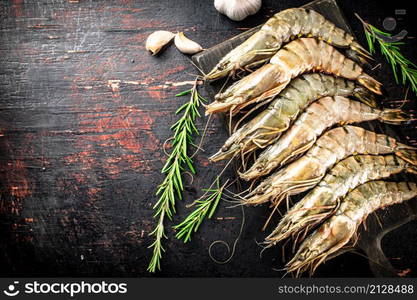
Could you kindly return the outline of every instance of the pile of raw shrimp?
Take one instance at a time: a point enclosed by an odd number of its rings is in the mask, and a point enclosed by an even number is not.
[[[410,119],[409,115],[399,109],[381,109],[378,104],[382,94],[380,83],[364,72],[361,66],[370,58],[370,54],[348,33],[338,27],[313,10],[294,8],[279,12],[266,22],[260,30],[230,52],[204,77],[208,80],[215,80],[247,71],[246,75],[215,96],[215,100],[206,107],[206,114],[223,112],[240,117],[230,136],[218,152],[209,158],[214,162],[225,159],[240,158],[243,166],[238,175],[244,180],[251,181],[251,188],[245,193],[239,195],[239,201],[246,205],[256,205],[269,202],[276,209],[280,203],[287,203],[287,212],[265,240],[266,247],[270,247],[286,239],[293,239],[294,250],[293,258],[286,263],[286,270],[298,276],[304,272],[312,274],[322,262],[341,253],[343,249],[354,246],[358,239],[358,228],[368,215],[380,208],[409,200],[417,195],[417,185],[413,182],[393,182],[386,178],[401,172],[417,173],[417,149],[384,134],[380,134],[349,124],[375,120],[391,124],[400,124]],[[290,197],[306,191],[304,197],[290,208]],[[244,163],[254,152],[259,154],[250,166]],[[252,114],[257,114],[249,121],[241,126],[243,119]]]

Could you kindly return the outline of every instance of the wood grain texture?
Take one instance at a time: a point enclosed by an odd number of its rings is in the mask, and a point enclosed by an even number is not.
[[[265,1],[261,11],[243,22],[233,22],[217,13],[210,2],[202,0],[154,1],[113,0],[109,1],[53,1],[0,1],[0,260],[2,276],[149,276],[145,269],[152,253],[147,248],[151,241],[148,235],[154,225],[152,206],[156,199],[154,195],[156,187],[163,179],[160,170],[165,160],[162,144],[171,134],[169,127],[176,119],[173,113],[186,98],[174,98],[175,94],[189,87],[189,82],[197,72],[187,58],[172,47],[157,57],[152,57],[145,51],[144,44],[147,35],[156,30],[183,31],[206,48],[213,46],[241,32],[240,28],[249,28],[260,24],[275,12],[285,8],[304,5],[307,1]],[[162,263],[163,271],[156,276],[276,276],[280,274],[271,268],[282,268],[281,253],[276,249],[259,258],[260,249],[253,240],[262,240],[261,228],[267,216],[268,207],[258,207],[246,210],[245,228],[232,261],[225,265],[217,265],[207,256],[207,247],[215,240],[221,239],[232,243],[240,229],[241,213],[239,208],[229,209],[223,203],[213,219],[204,223],[199,235],[186,245],[173,239],[172,231],[165,245],[167,252]],[[215,177],[223,166],[208,164],[207,156],[220,146],[227,136],[222,118],[216,116],[209,126],[205,151],[195,157],[198,175],[188,186],[183,203],[179,203],[175,223],[182,219],[188,211],[183,204],[191,202]],[[351,1],[339,1],[356,34],[361,37],[361,27],[353,17],[354,11],[380,28],[384,17],[392,15],[394,6],[371,0],[366,5]],[[319,269],[318,276],[371,276],[366,260],[351,254],[338,258]],[[410,240],[397,252],[388,241],[390,252],[401,258],[398,268],[409,267],[416,271],[415,243],[411,240],[417,224],[411,223],[400,231]],[[394,84],[388,68],[376,69],[376,76],[381,79],[394,99],[402,99],[405,90]],[[414,123],[404,129],[410,143],[416,142]],[[414,59],[415,39],[410,39],[405,54]],[[409,36],[416,36],[406,16],[400,25],[410,31]],[[407,110],[415,110],[415,97],[404,105]],[[227,255],[220,246],[215,252],[220,258]],[[199,120],[198,128],[203,129],[205,120]],[[232,170],[224,176],[234,176]]]

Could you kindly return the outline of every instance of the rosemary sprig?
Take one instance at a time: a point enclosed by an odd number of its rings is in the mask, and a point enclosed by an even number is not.
[[[182,193],[184,189],[182,178],[182,172],[187,168],[195,175],[195,171],[192,159],[188,153],[188,149],[191,145],[195,146],[193,139],[193,135],[199,133],[195,125],[196,118],[200,116],[198,109],[201,104],[207,101],[197,92],[197,80],[192,89],[180,93],[175,96],[190,95],[190,100],[177,109],[176,114],[183,113],[179,120],[171,126],[171,130],[174,132],[172,146],[172,150],[161,172],[165,174],[165,178],[158,188],[156,195],[160,196],[153,208],[156,211],[153,218],[158,218],[157,226],[149,235],[155,237],[154,242],[148,247],[153,249],[153,254],[147,270],[153,273],[157,270],[160,270],[160,262],[164,249],[162,245],[162,239],[166,237],[164,225],[165,216],[171,220],[175,210],[175,205],[176,199],[182,199]]]
[[[216,188],[201,189],[206,192],[203,197],[193,203],[197,205],[197,208],[192,212],[179,224],[173,227],[175,230],[179,230],[176,235],[176,239],[183,239],[184,243],[190,241],[192,233],[197,231],[203,221],[206,217],[210,219],[214,213],[222,196],[223,190],[226,184],[220,187],[219,178],[217,176],[216,183]]]
[[[417,94],[417,66],[412,62],[405,57],[400,51],[400,45],[406,44],[402,42],[391,42],[384,39],[383,37],[391,38],[392,36],[390,33],[384,32],[380,30],[374,26],[366,22],[356,15],[362,23],[364,28],[366,38],[370,52],[373,54],[376,52],[376,48],[375,44],[378,44],[381,52],[384,56],[391,66],[395,79],[397,84],[401,82],[404,86],[408,82],[410,85],[413,92]],[[401,81],[400,79],[399,72],[401,76]]]

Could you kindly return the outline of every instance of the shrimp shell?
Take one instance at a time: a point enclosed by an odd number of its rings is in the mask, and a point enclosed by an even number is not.
[[[320,182],[317,186],[287,212],[273,232],[266,238],[266,242],[271,246],[282,240],[291,236],[295,236],[303,230],[306,232],[315,225],[327,218],[336,208],[340,199],[346,195],[349,191],[362,184],[368,181],[381,179],[405,171],[405,172],[417,174],[417,152],[413,151],[404,150],[407,157],[414,157],[413,164],[395,155],[376,156],[368,155],[361,155],[351,156],[337,163]]]
[[[412,162],[408,152],[401,150],[415,150],[416,148],[403,144],[397,142],[395,139],[383,134],[377,134],[359,127],[347,125],[330,130],[322,135],[305,155],[266,178],[261,184],[243,198],[242,203],[250,205],[255,205],[266,202],[270,200],[274,202],[278,205],[281,200],[288,196],[300,193],[314,187],[324,176],[327,170],[339,161],[353,154],[373,154],[373,155],[394,153],[406,160]]]
[[[248,153],[258,148],[264,148],[278,139],[282,132],[286,130],[299,114],[303,110],[314,101],[325,96],[353,96],[370,105],[376,106],[376,101],[373,94],[353,81],[322,74],[304,74],[292,81],[268,107],[254,118],[239,129],[228,138],[221,149],[209,159],[214,162],[232,157],[240,151],[244,154]]]
[[[281,47],[285,43],[289,42],[292,37],[309,36],[325,40],[336,47],[345,48],[351,48],[352,56],[362,62],[371,55],[361,46],[355,41],[354,37],[327,20],[321,15],[313,10],[302,8],[290,8],[277,13],[264,24],[259,31],[254,34],[241,44],[232,50],[222,58],[218,64],[204,77],[208,80],[216,80],[228,75],[242,68],[257,65],[269,60]]]
[[[224,93],[220,93],[215,96],[215,101],[206,106],[206,114],[229,111],[233,114],[239,111],[244,107],[252,103],[266,102],[267,99],[271,99],[282,91],[295,76],[311,71],[318,71],[338,76],[357,81],[371,91],[377,94],[382,94],[380,83],[365,73],[360,66],[340,53],[333,47],[323,41],[319,41],[313,38],[302,38],[293,41],[285,46],[272,57],[270,63],[266,65],[231,85]]]
[[[370,214],[381,208],[403,202],[414,198],[417,194],[417,185],[413,182],[398,182],[371,181],[358,187],[347,195],[334,215],[324,223],[302,243],[299,249],[290,262],[286,265],[286,269],[290,272],[295,272],[297,277],[302,272],[309,270],[311,276],[318,266],[326,260],[329,256],[334,257],[341,253],[342,248],[350,244],[354,246],[358,238],[357,233],[359,226],[367,217]]]
[[[265,175],[269,174],[272,170],[285,164],[307,151],[315,142],[318,137],[328,128],[338,123],[344,124],[375,120],[377,119],[382,122],[394,124],[399,124],[410,119],[410,116],[398,109],[389,109],[379,110],[346,98],[337,96],[332,98],[328,97],[323,98],[311,104],[301,116],[296,121],[289,130],[278,139],[276,143],[267,148],[259,157],[248,171],[240,175],[244,180],[250,180]]]

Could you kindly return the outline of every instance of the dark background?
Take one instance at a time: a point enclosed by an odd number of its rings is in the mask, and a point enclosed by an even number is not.
[[[169,127],[176,119],[173,112],[187,98],[175,98],[174,94],[190,87],[187,83],[197,72],[187,58],[172,47],[156,58],[145,52],[144,43],[148,35],[156,30],[185,31],[186,35],[208,48],[264,21],[275,12],[290,7],[301,6],[309,1],[265,1],[260,12],[242,22],[234,22],[217,13],[210,0],[146,1],[29,1],[0,1],[0,276],[149,276],[146,270],[151,255],[149,234],[154,226],[152,207],[156,199],[154,192],[163,178],[160,174],[165,158],[162,145],[171,135]],[[268,214],[267,207],[246,208],[245,225],[233,258],[227,265],[217,265],[208,256],[208,247],[214,240],[224,240],[232,244],[238,234],[242,219],[241,208],[228,209],[222,202],[213,219],[205,222],[191,243],[185,245],[172,237],[172,230],[164,244],[166,250],[162,262],[162,271],[155,276],[282,276],[275,269],[282,268],[280,247],[276,247],[259,258],[260,249],[256,242],[264,237],[260,230]],[[417,62],[414,17],[408,1],[337,1],[340,5],[361,43],[365,44],[360,23],[354,16],[355,11],[380,29],[385,17],[394,16],[398,22],[394,34],[405,28],[409,33],[402,53]],[[184,201],[178,204],[174,223],[180,221],[189,211],[185,207],[209,185],[222,168],[222,164],[211,165],[206,156],[221,146],[227,135],[222,117],[216,116],[210,126],[204,147],[206,151],[196,156],[195,162],[198,174],[187,188]],[[382,243],[387,255],[399,270],[410,269],[409,276],[417,276],[417,223],[413,221],[386,236]],[[330,261],[318,269],[316,276],[329,277],[372,276],[366,258],[350,253]],[[391,99],[404,99],[405,88],[396,85],[390,70],[379,54],[377,60],[384,64],[371,73],[384,83]],[[409,144],[416,144],[415,123],[411,122],[405,130]],[[417,98],[410,91],[404,110],[415,111]],[[395,16],[395,9],[407,9],[406,16]],[[220,246],[215,253],[221,258],[227,255]],[[204,120],[199,119],[199,128],[203,130]],[[228,171],[224,177],[233,177],[233,171]],[[386,102],[388,107],[396,102]]]

